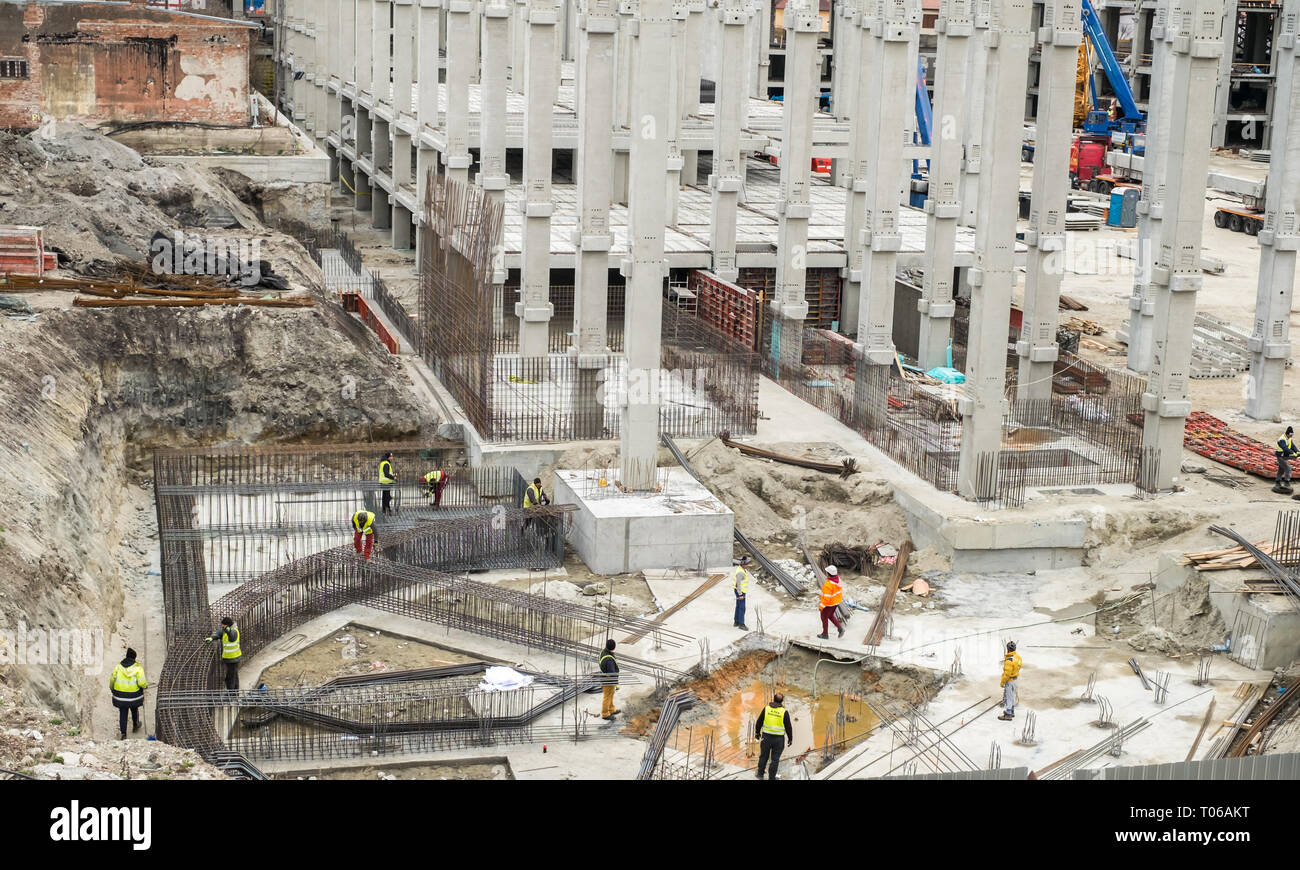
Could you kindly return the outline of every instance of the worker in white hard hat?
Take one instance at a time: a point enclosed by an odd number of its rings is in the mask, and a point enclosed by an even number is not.
[[[837,566],[831,565],[826,568],[827,577],[820,594],[820,611],[822,626],[822,632],[817,638],[828,639],[828,623],[833,623],[839,631],[838,637],[843,637],[845,630],[843,624],[836,613],[843,599],[843,587],[838,574]]]

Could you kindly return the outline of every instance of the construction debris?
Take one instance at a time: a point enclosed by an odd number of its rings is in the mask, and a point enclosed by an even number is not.
[[[724,431],[719,434],[719,440],[727,447],[736,449],[746,455],[818,471],[837,474],[844,479],[857,472],[856,459],[848,458],[837,464],[787,456],[731,440],[729,432]]]
[[[863,642],[868,646],[878,646],[884,638],[885,627],[890,614],[903,576],[905,572],[908,558],[911,554],[913,545],[910,539],[902,545],[884,597],[866,637]]]

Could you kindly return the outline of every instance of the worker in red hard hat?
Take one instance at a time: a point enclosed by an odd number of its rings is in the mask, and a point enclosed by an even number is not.
[[[820,611],[822,626],[822,633],[818,635],[818,639],[829,639],[828,630],[828,623],[834,623],[838,630],[838,637],[843,637],[845,629],[836,612],[843,599],[843,587],[838,574],[837,566],[831,565],[826,568],[827,577],[820,594]]]

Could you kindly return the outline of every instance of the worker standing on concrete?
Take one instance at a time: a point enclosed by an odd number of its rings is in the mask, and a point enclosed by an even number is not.
[[[749,562],[748,557],[742,557],[733,571],[733,592],[735,596],[735,609],[733,621],[733,626],[747,631],[748,627],[745,623],[747,589],[752,578],[747,569]]]
[[[618,681],[619,668],[613,653],[617,643],[611,638],[606,641],[604,650],[599,661],[600,671],[606,675],[603,687],[602,709],[601,718],[608,721],[620,712],[614,705],[614,696]]]
[[[110,686],[113,704],[119,711],[119,739],[126,739],[126,733],[128,710],[130,711],[133,732],[137,732],[141,729],[140,712],[143,706],[144,690],[148,685],[143,667],[137,662],[135,650],[128,648],[123,659],[114,668],[110,677]]]
[[[1016,682],[1022,666],[1022,659],[1016,651],[1016,643],[1012,641],[1007,643],[1006,650],[1004,657],[1001,685],[1003,689],[1003,697],[1004,713],[998,717],[1000,720],[1009,721],[1014,719],[1014,711],[1016,704]]]
[[[427,486],[427,492],[430,504],[435,509],[440,508],[441,499],[443,490],[446,485],[448,476],[446,472],[439,468],[427,472],[422,478]]]
[[[524,508],[528,509],[551,504],[550,500],[543,491],[540,478],[534,478],[533,483],[526,488],[523,504]],[[525,518],[523,525],[523,531],[527,531],[538,519],[530,516]]]
[[[1288,426],[1283,437],[1278,440],[1275,454],[1277,461],[1276,481],[1272,491],[1281,494],[1290,494],[1292,490],[1291,482],[1292,476],[1289,460],[1300,456],[1300,451],[1296,447],[1293,441],[1293,427]]]
[[[827,578],[821,590],[820,605],[822,632],[817,638],[822,639],[829,639],[828,631],[829,623],[833,622],[838,630],[838,637],[843,637],[845,630],[836,612],[843,599],[843,587],[838,574],[837,566],[831,565],[826,568]]]
[[[365,559],[370,559],[374,540],[374,522],[377,516],[372,512],[361,509],[353,514],[351,521],[354,532],[354,548],[357,555],[363,555]],[[363,552],[363,538],[364,540],[364,555]]]
[[[220,626],[213,634],[205,639],[208,644],[219,638],[221,642],[221,658],[225,668],[225,688],[230,691],[238,691],[239,687],[238,672],[240,660],[242,659],[241,632],[231,617],[224,617],[221,621]]]
[[[774,693],[772,702],[763,709],[756,722],[755,737],[760,739],[760,754],[756,777],[763,780],[765,768],[769,768],[768,780],[776,780],[781,753],[793,740],[792,720],[788,711],[783,706],[783,693]]]
[[[392,463],[393,452],[386,452],[379,466],[379,482],[386,487],[382,489],[382,513],[386,515],[391,514],[392,490],[388,487],[397,482]]]

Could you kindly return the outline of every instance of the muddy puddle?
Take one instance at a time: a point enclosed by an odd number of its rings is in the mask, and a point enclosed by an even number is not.
[[[794,735],[792,743],[784,752],[788,756],[824,748],[828,741],[845,749],[869,733],[880,721],[856,693],[826,692],[813,701],[810,694],[796,688],[786,688],[784,705],[791,713]],[[715,757],[723,763],[743,765],[747,759],[757,758],[758,742],[754,737],[755,722],[771,697],[771,683],[757,679],[714,705],[718,715],[712,720],[680,726],[670,745],[683,752],[701,752],[709,735],[713,737]]]

